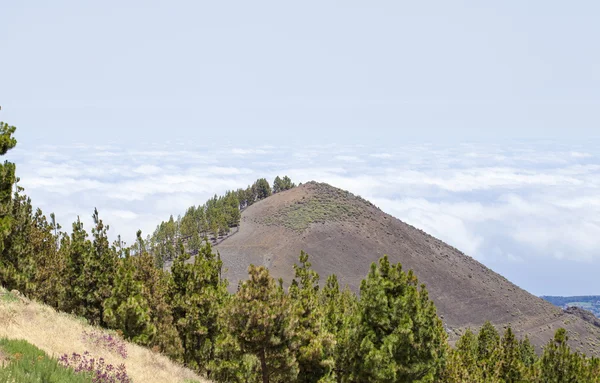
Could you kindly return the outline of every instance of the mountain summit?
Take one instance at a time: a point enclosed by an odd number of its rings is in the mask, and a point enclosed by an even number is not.
[[[297,262],[301,249],[310,254],[313,267],[320,275],[323,282],[329,274],[336,274],[341,284],[358,292],[362,280],[368,272],[370,264],[386,253],[392,263],[400,262],[405,270],[412,269],[421,282],[425,284],[452,339],[457,337],[468,327],[475,328],[481,326],[487,319],[497,326],[510,324],[519,336],[529,335],[532,343],[539,347],[550,340],[557,328],[564,327],[572,334],[572,347],[590,354],[599,355],[600,328],[564,311],[516,286],[505,278],[453,247],[385,213],[369,202],[348,192],[323,183],[309,182],[293,189],[275,194],[243,210],[239,232],[217,245],[226,270],[224,276],[230,280],[230,288],[234,290],[240,280],[246,279],[249,264],[263,265],[269,268],[273,276],[282,278],[287,284],[293,277],[293,264]]]

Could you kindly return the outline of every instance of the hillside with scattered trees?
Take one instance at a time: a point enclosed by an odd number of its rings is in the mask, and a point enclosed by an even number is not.
[[[14,164],[5,162],[0,169],[0,284],[7,290],[17,290],[28,299],[44,303],[55,310],[75,315],[96,326],[114,331],[127,340],[151,349],[181,363],[215,382],[321,382],[600,382],[600,361],[571,349],[567,342],[569,334],[559,328],[538,355],[526,337],[519,338],[508,326],[500,332],[490,323],[485,323],[477,333],[467,329],[453,348],[448,341],[448,332],[426,287],[414,272],[382,255],[371,264],[355,291],[345,287],[334,273],[322,280],[311,264],[312,259],[307,253],[299,252],[290,272],[292,276],[288,282],[274,278],[271,269],[259,264],[250,266],[244,279],[232,293],[223,272],[223,260],[210,243],[240,222],[240,212],[252,204],[264,204],[273,190],[265,179],[258,180],[254,185],[213,198],[198,207],[192,207],[180,218],[161,223],[148,240],[138,230],[136,243],[125,247],[120,240],[111,243],[108,238],[109,229],[96,209],[92,214],[93,226],[86,229],[80,219],[73,223],[69,232],[63,231],[52,214],[48,217],[35,207],[18,184]],[[2,123],[0,127],[0,155],[16,146],[15,128]],[[341,223],[360,218],[342,208],[322,211],[323,205],[313,204],[309,208],[319,212],[321,220],[333,213]],[[274,188],[278,193],[294,186],[285,176]],[[305,210],[299,215],[290,210],[288,220],[306,220]],[[166,260],[172,261],[169,271],[162,267]]]
[[[176,220],[171,214],[169,219],[160,223],[152,234],[146,238],[146,249],[154,256],[157,267],[162,267],[166,264],[170,264],[175,259],[179,247],[183,245],[185,252],[196,256],[205,241],[210,241],[213,245],[229,235],[239,226],[242,211],[257,202],[279,192],[291,189],[296,186],[288,176],[281,178],[277,176],[274,181],[273,189],[265,178],[259,179],[245,189],[240,188],[234,191],[228,191],[222,196],[215,195],[202,205],[189,207],[183,216],[178,216]]]

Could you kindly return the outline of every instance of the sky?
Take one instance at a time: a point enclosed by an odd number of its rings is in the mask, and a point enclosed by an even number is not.
[[[318,180],[338,186],[370,199],[385,211],[448,242],[535,294],[600,294],[600,177],[600,52],[597,48],[599,2],[519,1],[491,2],[460,1],[300,2],[105,1],[101,2],[59,1],[1,2],[0,7],[0,119],[17,127],[18,146],[6,158],[17,163],[21,184],[45,212],[54,211],[66,228],[78,214],[88,221],[95,206],[114,232],[132,240],[138,227],[148,234],[162,220],[225,190],[246,186],[258,177],[288,174],[296,181]]]

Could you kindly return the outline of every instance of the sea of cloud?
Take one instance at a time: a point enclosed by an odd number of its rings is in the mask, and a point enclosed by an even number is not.
[[[272,181],[276,175],[288,175],[296,182],[317,181],[326,182],[367,198],[385,211],[451,244],[536,294],[600,294],[600,188],[600,153],[595,145],[576,145],[553,142],[525,142],[451,145],[394,143],[384,146],[320,145],[297,147],[292,144],[252,147],[242,145],[202,146],[189,142],[138,143],[132,147],[117,145],[94,146],[85,144],[19,146],[8,154],[9,160],[16,162],[21,185],[45,213],[55,212],[63,227],[68,229],[78,215],[90,227],[92,210],[97,207],[101,217],[109,226],[114,239],[118,233],[129,243],[139,228],[146,234],[151,233],[161,221],[185,212],[187,207],[204,203],[212,195],[246,186],[261,176]]]

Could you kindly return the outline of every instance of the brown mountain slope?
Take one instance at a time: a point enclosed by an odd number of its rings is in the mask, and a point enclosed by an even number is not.
[[[311,182],[285,192],[276,194],[249,207],[243,212],[240,231],[217,246],[227,270],[225,274],[234,291],[240,279],[246,279],[248,264],[266,265],[275,277],[280,277],[289,282],[293,276],[293,265],[297,260],[301,249],[310,254],[313,267],[324,280],[329,274],[337,274],[341,283],[357,291],[372,262],[387,254],[392,262],[400,262],[406,270],[413,269],[420,280],[425,284],[443,319],[452,339],[468,327],[476,328],[488,320],[500,326],[510,323],[519,335],[528,334],[535,345],[540,346],[550,339],[557,328],[564,327],[570,332],[573,347],[589,354],[599,355],[600,329],[521,289],[475,260],[441,241],[383,212],[367,201],[329,185]]]

